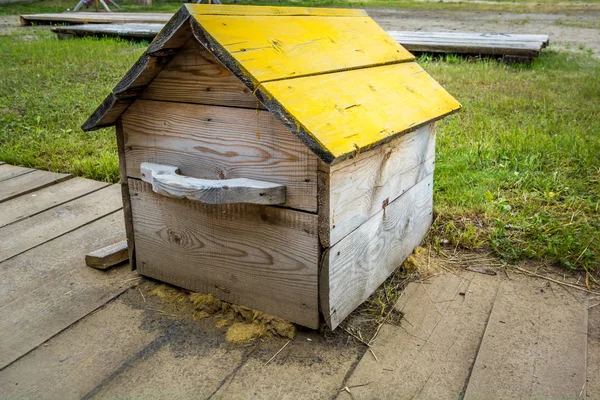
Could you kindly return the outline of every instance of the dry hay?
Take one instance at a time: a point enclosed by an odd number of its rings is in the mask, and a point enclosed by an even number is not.
[[[181,313],[190,312],[195,320],[200,320],[210,318],[216,318],[215,327],[220,329],[229,326],[225,336],[227,341],[234,343],[244,343],[256,339],[266,337],[279,337],[293,339],[296,331],[296,326],[289,322],[262,312],[245,307],[232,304],[221,300],[210,294],[191,293],[165,284],[161,284],[149,293],[157,297],[169,306],[170,310]]]

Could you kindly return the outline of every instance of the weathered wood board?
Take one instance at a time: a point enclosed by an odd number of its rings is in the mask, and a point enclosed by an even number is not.
[[[555,398],[579,398],[583,392],[586,379],[587,327],[587,303],[580,294],[549,282],[513,274],[510,279],[501,284],[472,372],[464,398],[469,400],[485,398],[506,399],[529,397],[534,399]]]
[[[459,399],[463,395],[473,362],[475,358],[502,278],[463,271],[455,274],[442,274],[420,282],[412,282],[406,288],[395,309],[404,314],[400,326],[384,325],[371,348],[377,357],[377,361],[370,352],[366,352],[347,383],[351,390],[354,399],[392,398],[397,399],[419,398],[428,399]],[[341,394],[340,399],[351,399],[348,395]]]
[[[322,207],[319,212],[320,220],[320,238],[324,247],[331,247],[375,214],[434,171],[435,157],[435,128],[432,123],[413,132],[403,135],[397,139],[372,151],[365,153],[330,167],[321,167],[326,174],[322,179],[329,179],[328,186],[319,191],[319,200]]]
[[[96,312],[87,316],[78,323],[61,332],[49,340],[46,345],[37,347],[20,359],[0,371],[0,385],[3,397],[11,399],[39,398],[50,399],[80,399],[108,380],[117,371],[128,363],[142,356],[146,348],[146,354],[159,343],[165,343],[164,337],[157,342],[161,331],[146,328],[146,315],[142,308],[133,308],[121,299],[117,299]]]
[[[600,297],[596,297],[594,298],[589,298],[588,305],[588,329],[587,333],[588,339],[586,378],[586,386],[585,391],[588,399],[593,399],[600,398]]]
[[[0,165],[0,182],[8,179],[28,173],[35,171],[31,168],[27,168],[6,164],[2,164],[4,165]]]
[[[160,31],[164,26],[164,24],[158,23],[125,23],[121,24],[113,23],[105,23],[101,24],[94,24],[72,25],[54,26],[50,29],[60,36],[58,38],[64,38],[76,36],[98,36],[119,37],[127,39],[153,39]]]
[[[431,122],[459,109],[461,105],[454,99],[417,64],[412,62],[370,68],[367,74],[364,70],[354,70],[280,81],[268,82],[262,85],[267,97],[276,99],[296,123],[299,124],[325,148],[337,162],[357,153],[371,149],[375,145],[386,142],[396,133],[418,128],[422,125]],[[306,102],[307,96],[312,101]]]
[[[100,23],[166,23],[174,15],[171,13],[108,13],[86,12],[79,12],[75,13],[58,13],[30,14],[20,15],[20,21],[21,25],[45,24],[77,24]]]
[[[22,196],[0,203],[0,227],[10,224],[25,218],[30,217],[38,213],[62,204],[89,193],[101,189],[109,184],[81,178],[74,178],[32,192]]]
[[[122,240],[120,241],[93,251],[89,253],[85,256],[85,261],[87,266],[99,269],[106,269],[128,260],[128,245],[127,240]]]
[[[338,326],[352,311],[369,297],[373,292],[404,260],[424,238],[432,222],[433,175],[429,175],[384,208],[332,247],[324,254],[320,272],[320,295],[321,307],[325,320],[332,329]]]
[[[153,193],[149,184],[129,178],[135,237],[137,268],[140,273],[172,284],[202,293],[211,293],[224,300],[270,313],[312,328],[318,328],[318,278],[319,248],[316,215],[282,208],[246,204],[224,205],[207,205],[197,202],[167,198]]]
[[[121,293],[134,283],[133,274],[127,266],[105,272],[98,271],[86,267],[82,256],[91,249],[108,244],[123,234],[122,213],[115,213],[58,238],[47,242],[0,264],[0,278],[3,283],[0,290],[0,369],[27,353],[67,327]]]
[[[30,218],[0,228],[0,236],[3,245],[0,249],[0,261],[13,257],[30,249],[104,216],[112,213],[122,208],[119,185],[112,185],[40,213]]]
[[[250,90],[219,61],[194,39],[189,41],[147,87],[139,98],[145,99],[171,101],[175,102],[248,108],[255,110],[264,108]]]
[[[14,198],[43,188],[50,185],[61,182],[72,177],[68,174],[53,173],[45,171],[35,170],[35,171],[14,177],[0,183],[0,202],[6,201]]]
[[[127,176],[140,178],[140,163],[145,162],[176,166],[183,175],[204,179],[219,179],[246,178],[286,185],[286,201],[283,206],[313,212],[317,210],[317,157],[268,112],[247,109],[137,100],[123,116],[123,129],[125,140]]]

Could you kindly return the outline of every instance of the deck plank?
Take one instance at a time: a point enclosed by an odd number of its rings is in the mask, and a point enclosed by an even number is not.
[[[104,187],[109,184],[81,178],[74,178],[65,181],[19,197],[0,203],[0,227],[10,224],[25,218],[30,217],[38,213],[67,202],[84,195]]]
[[[120,209],[122,205],[119,184],[110,186],[43,212],[32,217],[4,227],[0,229],[0,239],[4,242],[0,250],[0,262],[10,258],[68,232]]]
[[[35,171],[11,178],[0,183],[0,202],[6,201],[11,199],[31,192],[62,181],[70,178],[72,176],[68,174],[53,173],[46,171],[35,170]]]
[[[0,164],[0,182],[8,179],[22,175],[28,173],[35,171],[31,168],[27,168],[6,164]]]
[[[24,253],[0,264],[0,280],[3,284],[0,288],[0,369],[17,359],[127,289],[133,282],[134,273],[126,266],[104,272],[86,267],[84,259],[86,252],[107,245],[125,236],[122,212],[117,212],[110,215]]]
[[[588,344],[586,380],[586,398],[591,399],[600,399],[600,298],[589,299],[588,314]]]
[[[584,388],[586,375],[587,333],[587,302],[576,293],[568,292],[566,288],[549,282],[515,274],[512,279],[501,284],[482,342],[465,395],[465,400],[486,398],[505,399],[527,398],[536,399],[559,398],[579,398]]]
[[[396,308],[405,314],[400,326],[384,325],[372,348],[378,359],[377,361],[369,351],[364,355],[347,384],[355,399],[382,398],[394,398],[398,399],[421,398],[455,399],[460,398],[490,313],[500,281],[499,277],[463,272],[459,274],[438,275],[424,282],[410,283]],[[342,395],[341,399],[350,399],[349,395]]]

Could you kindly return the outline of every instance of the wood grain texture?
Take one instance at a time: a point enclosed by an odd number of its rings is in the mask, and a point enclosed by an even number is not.
[[[222,4],[184,4],[190,13],[195,16],[208,15],[227,15],[250,16],[301,16],[324,17],[363,17],[367,14],[364,10],[343,8],[324,8],[302,7],[257,6]]]
[[[32,192],[22,196],[0,203],[0,227],[10,224],[62,204],[89,193],[102,188],[109,184],[81,178],[74,178]]]
[[[0,203],[14,198],[51,185],[58,183],[71,178],[72,175],[56,173],[45,171],[35,170],[35,171],[8,179],[0,183]]]
[[[66,24],[109,23],[167,23],[172,17],[173,13],[113,13],[81,12],[75,13],[56,13],[28,14],[20,16],[21,25],[28,25],[48,23],[57,24],[61,23]]]
[[[151,184],[154,192],[169,197],[198,201],[208,204],[226,204],[245,203],[269,205],[281,204],[285,202],[285,186],[273,183],[242,178],[212,180],[202,179],[180,175],[178,167],[151,163],[141,163],[140,168],[143,181]]]
[[[317,215],[273,207],[242,204],[230,205],[206,205],[201,203],[163,197],[155,194],[147,183],[129,179],[134,223],[138,269],[141,274],[201,293],[210,293],[224,300],[263,311],[315,329],[319,321],[317,279],[320,248],[317,235]]]
[[[122,124],[122,120],[120,117],[116,124],[115,130],[117,142],[117,147],[119,158],[119,163],[120,181],[122,202],[126,236],[128,244],[128,252],[130,265],[134,271],[137,267],[135,253],[135,245],[133,223],[133,219],[131,209],[130,193],[128,184],[125,148],[125,137]]]
[[[0,228],[0,236],[2,243],[0,250],[0,261],[10,258],[95,220],[119,210],[122,206],[120,197],[118,193],[118,185],[110,186],[40,213],[30,218],[22,220],[13,224]]]
[[[326,225],[320,230],[325,233],[329,231],[329,237],[325,234],[321,236],[322,244],[326,247],[332,246],[424,178],[433,173],[435,160],[435,129],[432,123],[413,132],[403,135],[373,151],[364,153],[331,167],[329,175],[329,190],[323,195],[322,203],[328,202],[328,210],[320,217],[320,222]]]
[[[190,40],[161,72],[155,78],[140,96],[140,98],[157,100],[248,108],[255,109],[264,108],[250,90],[218,60],[199,43],[195,40]]]
[[[424,238],[431,224],[432,216],[433,174],[424,179],[376,214],[354,231],[328,250],[328,254],[323,257],[320,273],[320,296],[321,310],[328,325],[334,329],[358,306],[370,296],[373,292],[405,259]]]
[[[116,237],[123,235],[122,220],[120,213],[116,213],[67,234],[54,240],[49,240],[54,236],[46,235],[47,241],[41,245],[0,264],[0,278],[3,282],[0,291],[0,369],[27,353],[119,294],[135,283],[128,268],[113,269],[108,272],[102,272],[85,267],[83,258],[86,252],[114,241]]]
[[[323,160],[329,164],[338,162],[357,153],[367,151],[374,146],[390,141],[398,134],[412,130],[458,110],[461,105],[453,98],[430,76],[417,63],[409,62],[365,69],[348,71],[266,83],[262,85],[267,97],[280,104],[298,126],[287,126],[300,136],[305,132],[319,142],[321,147],[329,152],[334,160]]]
[[[586,362],[588,346],[587,334],[588,328],[588,304],[578,291],[568,291],[559,285],[519,274],[511,274],[511,279],[502,282],[481,343],[464,396],[466,400],[487,398],[502,399],[526,398],[533,399],[572,399],[581,398],[586,384]]]
[[[34,171],[34,169],[15,166],[7,164],[2,164],[4,165],[0,165],[0,182],[11,178],[26,174]]]
[[[147,162],[178,166],[182,175],[205,179],[221,179],[246,178],[286,185],[286,207],[315,212],[317,207],[317,157],[268,112],[234,108],[137,100],[123,116],[127,173],[129,177],[140,178],[140,163]]]
[[[192,16],[204,34],[196,36],[204,46],[210,50],[226,65],[236,65],[241,73],[238,77],[253,90],[264,82],[366,67],[414,60],[414,56],[403,48],[369,17],[324,17],[316,18],[309,16],[250,16],[214,15],[204,16],[191,12]]]
[[[128,245],[127,240],[123,240],[91,252],[86,255],[85,258],[86,266],[98,269],[106,269],[128,260]]]

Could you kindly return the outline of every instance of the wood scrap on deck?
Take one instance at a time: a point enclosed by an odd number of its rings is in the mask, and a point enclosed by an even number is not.
[[[129,259],[128,252],[128,247],[127,240],[124,239],[111,245],[102,248],[89,253],[85,256],[86,266],[103,270],[126,261]]]

